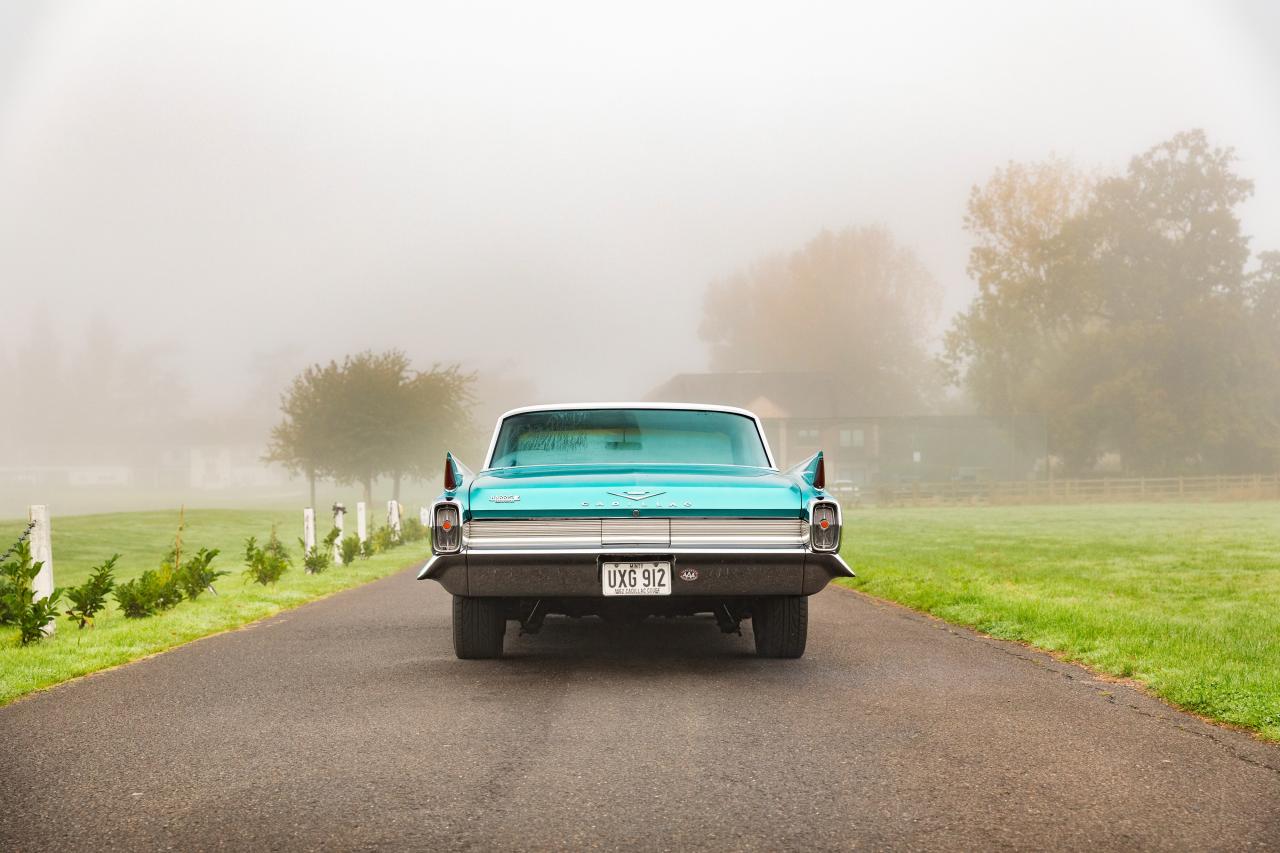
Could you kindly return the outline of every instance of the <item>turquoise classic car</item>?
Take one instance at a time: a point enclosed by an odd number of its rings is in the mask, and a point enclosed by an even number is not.
[[[627,626],[648,616],[713,615],[723,632],[739,632],[743,619],[751,622],[757,653],[764,657],[799,658],[806,649],[808,598],[834,578],[853,576],[839,554],[842,520],[840,506],[826,491],[822,452],[784,472],[777,469],[759,419],[750,412],[726,407],[678,404],[592,404],[525,407],[500,416],[483,469],[476,474],[447,454],[443,493],[431,508],[433,556],[418,577],[439,582],[453,597],[453,640],[458,658],[501,657],[507,623],[516,620],[525,633],[537,633],[548,614],[595,615]]]

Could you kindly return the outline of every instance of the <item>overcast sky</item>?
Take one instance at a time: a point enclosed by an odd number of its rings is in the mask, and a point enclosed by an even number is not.
[[[822,229],[881,222],[915,250],[946,289],[948,314],[971,297],[961,219],[968,190],[1007,160],[1062,154],[1089,168],[1120,170],[1128,157],[1186,128],[1204,127],[1215,143],[1234,145],[1257,193],[1243,213],[1256,248],[1280,248],[1280,17],[1275,4],[1190,3],[822,4],[616,4],[47,2],[0,1],[0,310],[8,334],[40,309],[57,320],[66,346],[97,316],[137,343],[169,343],[198,393],[229,400],[246,387],[257,355],[293,347],[297,358],[327,358],[365,347],[402,346],[421,362],[450,361],[529,375],[542,398],[632,398],[676,371],[705,368],[707,353],[695,334],[704,286],[770,252],[798,247]]]

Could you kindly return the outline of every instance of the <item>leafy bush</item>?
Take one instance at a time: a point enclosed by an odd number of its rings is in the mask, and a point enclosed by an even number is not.
[[[428,533],[427,527],[421,523],[420,519],[414,517],[410,517],[402,520],[402,539],[406,542],[415,542],[420,541],[426,538]]]
[[[331,566],[333,561],[334,545],[341,532],[335,526],[324,539],[308,553],[304,541],[300,539],[299,543],[303,551],[303,563],[305,571],[309,574],[318,574]]]
[[[115,588],[115,598],[125,616],[129,618],[143,618],[173,607],[183,599],[182,584],[178,573],[169,567],[165,566],[158,570],[148,570],[138,577]]]
[[[364,550],[357,535],[351,534],[342,539],[340,545],[340,551],[344,565],[349,565],[353,563],[357,557],[367,557],[368,555],[363,553]]]
[[[0,623],[16,625],[20,632],[20,643],[25,646],[44,637],[44,628],[57,616],[57,603],[63,593],[63,589],[55,588],[51,595],[39,600],[35,600],[35,592],[32,584],[43,566],[43,562],[32,562],[29,545],[23,541],[17,548],[11,560],[0,566]]]
[[[94,616],[105,607],[107,594],[115,587],[114,568],[120,555],[116,554],[94,568],[91,575],[85,583],[67,590],[67,596],[72,606],[64,612],[70,620],[77,623],[80,629],[92,624]]]
[[[187,599],[194,600],[207,590],[217,593],[212,584],[217,578],[228,574],[228,572],[213,570],[210,566],[213,559],[220,553],[218,549],[201,548],[195,555],[191,557],[176,570],[178,581]]]
[[[399,544],[395,538],[393,529],[389,526],[385,525],[376,528],[370,531],[369,542],[370,550],[372,554],[382,553],[390,550]]]
[[[247,566],[245,573],[252,580],[263,585],[275,584],[283,574],[292,564],[286,548],[279,539],[274,527],[266,546],[259,546],[256,537],[249,537],[246,541],[245,561]]]

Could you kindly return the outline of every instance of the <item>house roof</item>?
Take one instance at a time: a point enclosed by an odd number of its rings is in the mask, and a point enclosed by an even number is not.
[[[846,418],[906,414],[878,400],[837,374],[818,372],[781,372],[737,371],[678,374],[650,391],[646,396],[647,400],[708,403],[744,408],[767,420],[795,418],[805,419]]]

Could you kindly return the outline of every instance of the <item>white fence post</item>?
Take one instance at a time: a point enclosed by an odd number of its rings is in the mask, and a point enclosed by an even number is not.
[[[303,534],[304,556],[311,555],[315,548],[315,514],[313,508],[309,507],[304,509],[304,527]],[[306,573],[310,574],[312,570],[308,569]]]
[[[357,503],[357,533],[359,541],[363,547],[367,541],[367,511],[365,502],[362,501]]]
[[[34,522],[29,538],[32,563],[39,562],[43,564],[33,583],[34,599],[41,600],[51,595],[54,589],[51,538],[51,529],[47,505],[31,505],[29,509],[29,521]],[[42,629],[47,636],[55,632],[56,621],[51,619]]]
[[[333,544],[333,558],[335,565],[343,565],[341,545],[344,533],[344,520],[346,509],[342,503],[335,503],[333,506],[333,526],[338,530],[338,535]]]
[[[430,526],[429,515],[429,508],[424,506],[420,507],[419,518],[421,524],[424,528]]]
[[[391,530],[393,539],[400,542],[401,536],[401,525],[400,506],[397,501],[392,500],[387,503],[387,523]]]

